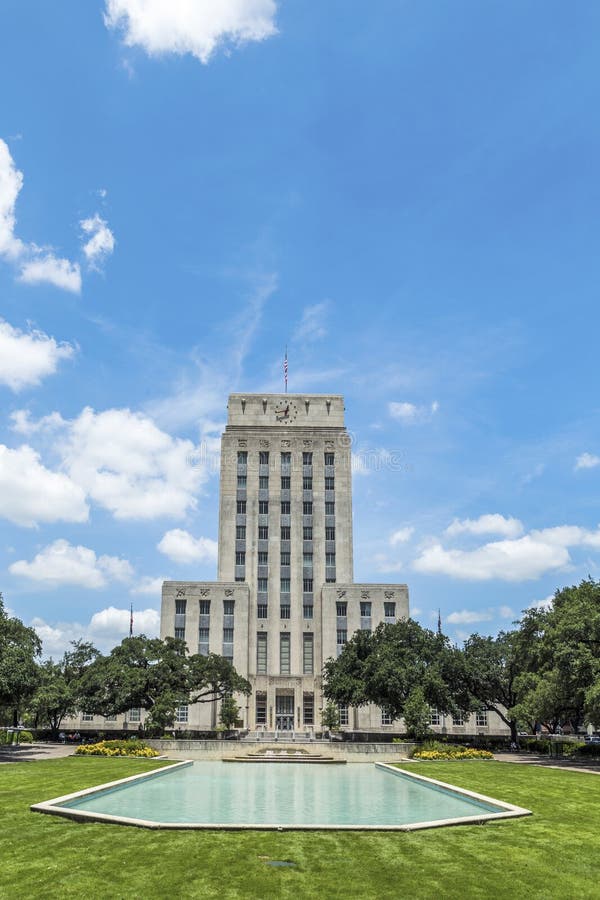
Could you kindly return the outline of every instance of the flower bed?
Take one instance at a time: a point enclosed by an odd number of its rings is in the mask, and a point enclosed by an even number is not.
[[[493,759],[493,755],[490,751],[474,749],[463,749],[455,750],[449,748],[446,750],[416,750],[412,758],[416,760],[465,760],[469,759],[480,760],[484,760]]]
[[[159,755],[157,751],[137,740],[110,740],[87,745],[81,745],[75,751],[77,755],[87,756],[122,757],[153,758]]]

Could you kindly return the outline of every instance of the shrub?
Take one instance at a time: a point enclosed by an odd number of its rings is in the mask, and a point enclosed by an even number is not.
[[[33,743],[33,735],[30,731],[24,730],[18,733],[18,741],[21,743]]]
[[[550,755],[551,740],[546,739],[526,739],[522,744],[523,749],[533,753],[537,753],[545,755]]]
[[[95,744],[85,745],[80,745],[75,752],[78,755],[90,756],[95,755],[109,757],[118,757],[129,756],[141,758],[152,758],[159,755],[157,751],[143,743],[139,741],[130,739],[131,740],[116,740],[102,741]]]
[[[436,750],[418,749],[413,754],[414,760],[468,760],[472,759],[481,760],[493,759],[493,755],[490,751],[471,748],[454,748],[447,745],[444,749]]]
[[[585,743],[578,746],[577,755],[584,757],[596,757],[600,756],[600,744],[596,743]]]

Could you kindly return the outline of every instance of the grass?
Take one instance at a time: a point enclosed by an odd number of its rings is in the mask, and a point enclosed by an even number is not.
[[[514,764],[489,762],[407,764],[405,768],[532,809],[535,816],[481,826],[465,826],[411,833],[259,832],[156,832],[114,825],[84,824],[30,812],[29,804],[157,767],[156,761],[70,757],[65,759],[0,765],[0,896],[15,898],[92,898],[99,900],[178,898],[357,898],[492,898],[496,900],[526,898],[598,898],[600,871],[600,776]],[[295,861],[296,867],[270,868],[264,859]]]

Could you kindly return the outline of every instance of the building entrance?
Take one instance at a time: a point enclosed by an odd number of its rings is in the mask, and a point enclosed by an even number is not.
[[[276,695],[276,707],[275,724],[276,730],[289,732],[294,730],[294,699],[293,695],[288,696],[284,695]]]

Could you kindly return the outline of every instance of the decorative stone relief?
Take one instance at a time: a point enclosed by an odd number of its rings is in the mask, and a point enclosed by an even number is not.
[[[233,596],[234,592],[234,590],[230,588],[226,589],[225,589],[224,593],[226,597],[230,597]]]
[[[291,446],[291,441],[289,440],[282,440],[281,442],[281,446],[287,448]]]
[[[303,442],[303,446],[308,448],[313,446],[313,441],[311,440],[304,440]]]
[[[328,449],[334,449],[334,442],[332,441],[325,441],[325,448]]]
[[[176,598],[181,598],[185,597],[185,589],[177,589],[176,594]]]
[[[384,595],[386,599],[390,599],[394,597],[395,596],[395,592],[391,590],[388,590],[384,592]]]
[[[269,441],[265,440],[260,440],[259,442],[259,446],[264,448],[268,448],[269,446]]]
[[[361,591],[361,599],[369,599],[370,595],[370,592],[366,590],[365,591]]]
[[[241,447],[247,447],[247,440],[245,439],[239,439],[238,442],[238,446]]]
[[[200,596],[205,597],[209,596],[210,592],[210,589],[206,588],[202,589],[200,589]]]
[[[338,598],[342,598],[346,596],[346,590],[337,590],[337,596]]]

